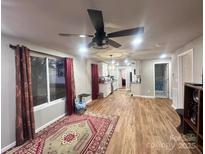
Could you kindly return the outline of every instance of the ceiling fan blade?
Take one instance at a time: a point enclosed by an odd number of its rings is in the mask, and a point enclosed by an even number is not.
[[[118,43],[113,40],[109,39],[108,42],[108,44],[116,48],[118,48],[122,45]]]
[[[139,27],[131,29],[130,29],[118,31],[117,32],[113,32],[106,35],[111,38],[112,37],[117,37],[126,36],[139,34],[144,33],[144,27]]]
[[[102,11],[99,10],[87,9],[88,13],[93,25],[95,28],[97,32],[103,33],[104,31],[104,23],[103,18]]]
[[[69,37],[94,37],[94,35],[84,34],[71,34],[59,33],[60,36]]]

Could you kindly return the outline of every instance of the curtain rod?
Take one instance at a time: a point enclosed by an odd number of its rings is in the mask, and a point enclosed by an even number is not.
[[[29,51],[41,54],[48,56],[52,56],[58,58],[64,58],[66,57],[61,57],[54,55],[49,54],[41,52],[40,51],[32,50],[28,48]],[[15,45],[9,44],[9,46],[10,48],[15,50],[17,48],[17,44],[15,47]]]

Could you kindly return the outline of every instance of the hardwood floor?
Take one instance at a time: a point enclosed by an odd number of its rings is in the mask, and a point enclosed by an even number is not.
[[[92,112],[102,114],[119,115],[120,117],[115,130],[108,146],[106,154],[165,154],[169,153],[174,154],[187,154],[191,153],[188,149],[181,136],[177,131],[176,128],[179,124],[180,120],[177,114],[171,106],[171,101],[167,99],[151,99],[145,98],[133,97],[126,95],[125,90],[118,90],[108,97],[104,99],[98,100],[94,102],[88,107],[87,112]]]

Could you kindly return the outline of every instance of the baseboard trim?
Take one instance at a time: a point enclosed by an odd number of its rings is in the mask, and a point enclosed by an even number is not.
[[[10,149],[16,145],[16,141],[6,146],[1,149],[1,153],[3,153]]]
[[[176,110],[176,107],[172,104],[171,106]]]
[[[137,97],[150,98],[157,98],[155,96],[151,96],[141,95],[133,95],[131,96]]]
[[[92,101],[92,99],[89,99],[86,103],[86,105],[89,105]]]
[[[35,134],[36,133],[40,131],[53,123],[59,119],[65,116],[66,114],[65,113],[52,120],[40,127],[35,130]]]

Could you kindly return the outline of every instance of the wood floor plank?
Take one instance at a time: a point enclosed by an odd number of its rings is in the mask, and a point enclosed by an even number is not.
[[[126,90],[118,90],[108,97],[104,99],[100,99],[91,103],[88,108],[86,112],[91,112],[105,114],[116,115],[120,116],[118,123],[108,146],[106,153],[109,154],[159,154],[188,154],[192,153],[186,148],[186,145],[180,135],[175,128],[180,124],[180,120],[177,114],[171,106],[171,101],[167,99],[152,99],[136,97],[132,97],[126,94]]]

